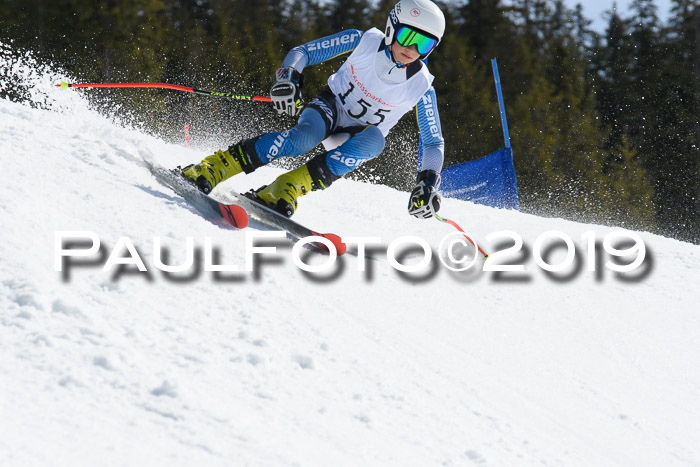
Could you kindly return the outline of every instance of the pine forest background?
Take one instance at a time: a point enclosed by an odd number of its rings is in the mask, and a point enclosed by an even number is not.
[[[700,244],[700,13],[698,0],[674,0],[668,23],[660,22],[653,0],[635,0],[628,12],[611,12],[605,33],[593,32],[581,8],[568,9],[561,0],[465,0],[438,2],[448,19],[445,38],[430,58],[446,146],[446,166],[476,159],[504,146],[490,60],[498,59],[511,134],[522,211],[651,231]],[[396,0],[289,0],[283,1],[237,0],[122,1],[114,0],[3,0],[0,10],[0,41],[10,45],[14,53],[29,53],[83,82],[165,82],[214,91],[268,95],[274,72],[290,48],[346,28],[384,28],[388,12]],[[172,91],[142,90],[80,90],[105,112],[170,141],[183,142],[183,125],[188,122],[193,143],[216,143],[225,147],[241,138],[290,127],[295,121],[279,115],[267,104],[239,102]],[[353,176],[408,190],[413,182],[417,158],[417,133],[414,115],[408,114],[391,133],[384,154],[363,167]],[[342,62],[343,58],[305,69],[304,97],[310,101]],[[22,100],[28,91],[20,83],[0,89],[0,98]]]

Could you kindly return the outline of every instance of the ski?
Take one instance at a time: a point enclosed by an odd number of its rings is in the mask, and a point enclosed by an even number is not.
[[[248,227],[251,219],[267,227],[280,229],[286,231],[289,237],[296,240],[311,236],[323,237],[327,239],[333,244],[338,255],[346,254],[347,248],[340,236],[330,233],[320,233],[300,224],[281,214],[271,209],[265,205],[233,190],[226,190],[225,196],[231,199],[230,203],[222,203],[203,193],[178,170],[164,168],[146,160],[146,165],[154,176],[160,183],[169,188],[186,200],[192,206],[205,218],[215,223],[241,229]],[[327,252],[328,248],[322,243],[312,243],[317,250]]]
[[[203,193],[194,185],[190,182],[177,170],[168,169],[155,165],[151,161],[146,161],[147,166],[156,179],[165,186],[171,189],[177,194],[183,198],[201,214],[205,218],[219,225],[223,224],[237,229],[241,229],[246,228],[249,224],[249,218],[247,213],[243,207],[233,204],[228,204],[222,203]]]
[[[347,248],[341,237],[335,234],[329,233],[321,233],[311,229],[297,222],[270,208],[261,201],[257,201],[253,198],[239,193],[233,190],[226,190],[226,196],[232,198],[235,204],[242,207],[247,213],[250,218],[269,227],[276,228],[286,231],[288,235],[297,240],[311,236],[322,237],[327,239],[333,244],[338,255],[346,254]],[[323,243],[316,243],[315,246],[322,251],[329,251]]]

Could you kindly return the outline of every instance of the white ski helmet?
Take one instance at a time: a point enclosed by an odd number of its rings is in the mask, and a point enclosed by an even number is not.
[[[408,27],[425,36],[435,41],[431,44],[428,40],[423,44],[418,44],[419,51],[421,59],[425,59],[441,40],[445,29],[445,19],[441,10],[436,4],[429,0],[400,0],[389,13],[385,34],[385,43],[388,47],[395,41],[402,27]],[[417,42],[415,39],[407,45],[412,45]],[[423,54],[421,51],[421,45],[423,48]],[[429,50],[425,51],[430,46]]]

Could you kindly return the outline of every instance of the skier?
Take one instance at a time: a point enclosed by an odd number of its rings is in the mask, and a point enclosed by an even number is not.
[[[408,212],[419,218],[429,218],[439,210],[441,198],[438,192],[444,155],[444,141],[442,137],[432,76],[424,61],[441,40],[445,27],[445,19],[439,7],[429,0],[400,0],[389,13],[385,33],[373,27],[365,32],[354,29],[343,31],[294,48],[287,54],[275,77],[275,83],[271,90],[271,98],[279,113],[295,116],[301,112],[297,125],[287,131],[267,133],[238,143],[205,158],[199,164],[186,166],[181,172],[207,194],[219,183],[241,172],[249,173],[278,158],[299,156],[310,151],[322,142],[327,151],[314,157],[304,165],[280,176],[271,184],[254,192],[254,196],[270,207],[289,217],[296,211],[298,198],[313,190],[325,189],[336,180],[382,152],[388,132],[405,113],[416,107],[421,142],[422,160],[417,172],[416,185],[410,196]],[[306,66],[320,63],[348,52],[352,52],[337,72],[329,77],[327,86],[302,110],[302,72]]]

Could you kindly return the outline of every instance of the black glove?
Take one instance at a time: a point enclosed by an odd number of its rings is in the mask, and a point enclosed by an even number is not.
[[[408,209],[408,213],[418,218],[430,218],[440,209],[441,197],[437,190],[440,184],[441,178],[440,174],[432,170],[425,170],[417,173],[417,185],[411,193]]]
[[[297,115],[302,110],[302,98],[301,89],[303,82],[303,78],[301,73],[292,67],[285,67],[277,70],[276,75],[275,85],[271,88],[270,95],[278,113],[293,116]]]

